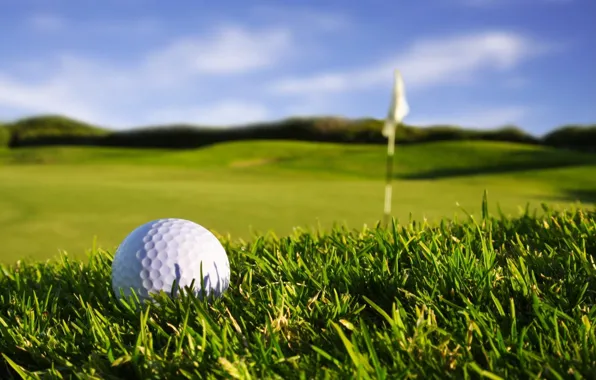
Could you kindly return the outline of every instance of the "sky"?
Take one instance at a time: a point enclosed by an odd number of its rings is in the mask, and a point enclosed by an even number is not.
[[[0,120],[8,121],[40,114],[60,114],[111,129],[126,129],[139,126],[184,123],[223,127],[298,116],[387,117],[395,68],[402,72],[410,112],[403,122],[413,125],[453,124],[471,128],[495,128],[512,124],[538,136],[565,124],[596,123],[596,0],[373,0],[361,1],[337,0],[231,1],[181,0],[168,2],[161,0],[0,0]]]

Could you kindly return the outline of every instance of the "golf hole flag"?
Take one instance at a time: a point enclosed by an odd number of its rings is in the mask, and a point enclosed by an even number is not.
[[[396,130],[398,126],[409,112],[409,107],[405,95],[405,88],[402,76],[400,70],[395,70],[394,85],[390,108],[382,132],[383,136],[388,137],[388,147],[387,162],[386,179],[385,202],[384,212],[385,216],[385,224],[389,222],[391,211],[393,158],[394,152]]]

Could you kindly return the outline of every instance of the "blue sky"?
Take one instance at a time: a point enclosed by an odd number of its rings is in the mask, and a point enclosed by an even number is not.
[[[479,0],[357,1],[336,0],[284,1],[116,0],[0,0],[0,119],[7,120],[43,113],[57,113],[116,129],[145,125],[182,122],[223,126],[295,116],[326,115],[384,118],[389,107],[394,68],[402,70],[410,112],[405,121],[415,125],[456,124],[474,128],[491,128],[513,123],[538,136],[565,123],[596,123],[596,2],[592,0]]]

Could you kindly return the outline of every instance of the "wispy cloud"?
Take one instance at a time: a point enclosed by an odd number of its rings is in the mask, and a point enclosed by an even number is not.
[[[96,106],[85,101],[85,97],[80,97],[76,95],[85,91],[76,91],[77,87],[73,88],[72,83],[67,81],[61,82],[59,78],[48,81],[43,83],[31,85],[16,81],[4,75],[0,75],[0,105],[32,112],[61,112],[66,113],[74,117],[78,117],[89,120],[101,117],[100,113],[96,112]]]
[[[166,45],[149,52],[132,63],[120,64],[89,59],[74,54],[64,54],[59,57],[57,69],[44,80],[32,83],[17,80],[0,70],[0,105],[30,112],[57,112],[90,121],[110,125],[134,124],[140,122],[139,117],[130,116],[126,119],[117,114],[125,107],[137,108],[147,101],[155,105],[152,111],[145,114],[155,116],[155,122],[163,121],[166,116],[184,115],[188,117],[187,122],[215,122],[219,118],[224,122],[250,120],[267,114],[262,106],[221,99],[213,105],[185,108],[172,108],[162,100],[183,91],[204,92],[214,91],[201,83],[217,76],[228,77],[233,74],[247,74],[277,66],[291,53],[292,35],[290,31],[279,29],[253,29],[227,25],[219,27],[202,36],[185,36],[176,38]],[[143,117],[145,122],[154,122]],[[156,97],[156,91],[163,91]]]
[[[232,126],[242,123],[248,123],[261,121],[271,116],[268,107],[260,103],[241,100],[235,100],[231,99],[218,102],[196,106],[178,107],[180,106],[164,107],[150,113],[142,122],[155,124],[170,123],[187,123],[190,121],[204,125]]]
[[[409,124],[422,126],[441,125],[455,125],[467,128],[480,129],[487,129],[509,125],[518,125],[523,124],[525,118],[531,111],[530,107],[524,106],[495,106],[491,107],[487,107],[465,108],[451,112],[442,114],[435,114],[431,117],[421,117],[415,116],[407,120]]]
[[[221,74],[242,73],[248,71],[270,67],[278,63],[283,57],[291,52],[292,42],[291,34],[288,30],[280,29],[258,30],[248,30],[235,26],[227,26],[219,28],[211,37],[187,37],[178,39],[165,48],[150,54],[145,60],[145,69],[154,73],[159,72],[162,76],[166,72],[174,73],[178,76],[182,75],[203,74]]]
[[[188,16],[168,20],[148,11],[137,19],[116,18],[100,19],[90,15],[73,18],[54,13],[39,13],[19,22],[22,29],[39,31],[34,38],[48,38],[65,43],[49,44],[44,52],[31,51],[0,62],[0,108],[16,115],[36,113],[60,113],[101,125],[119,128],[142,124],[195,123],[214,125],[232,125],[299,114],[304,115],[339,114],[355,117],[362,115],[383,116],[388,100],[377,90],[390,87],[394,68],[400,68],[410,95],[414,95],[416,111],[406,121],[415,124],[460,124],[468,127],[483,128],[530,120],[534,108],[518,106],[507,98],[503,104],[487,107],[477,105],[474,96],[490,90],[490,100],[512,92],[511,88],[537,85],[521,69],[523,64],[544,54],[552,54],[558,47],[525,34],[503,30],[469,30],[453,35],[428,35],[425,39],[416,33],[393,31],[400,36],[400,42],[376,38],[377,31],[360,22],[357,13],[328,12],[298,7],[287,8],[251,6],[238,18],[229,18],[215,8],[213,18],[202,15],[201,23]],[[434,100],[427,102],[420,92],[432,89],[433,95],[444,96],[454,89],[461,95],[461,86],[469,86],[461,110],[429,109]],[[443,0],[451,7],[459,1],[499,4],[516,0]],[[481,85],[497,76],[499,81],[490,89],[483,90]],[[80,48],[85,50],[51,51],[53,46]],[[359,57],[367,56],[364,64],[350,64]],[[353,36],[356,44],[372,45],[349,48]],[[518,0],[540,2],[565,0]],[[451,104],[458,107],[458,100],[454,98]]]
[[[283,77],[259,88],[264,92],[263,97],[239,98],[235,90],[222,91],[218,79],[234,84],[233,76],[247,78],[257,72],[266,72],[274,68],[279,68],[298,53],[295,46],[299,45],[292,30],[273,27],[256,29],[232,25],[222,25],[203,35],[181,36],[131,61],[124,63],[94,60],[72,54],[64,54],[59,57],[56,70],[44,80],[35,82],[22,82],[0,71],[0,105],[29,112],[57,112],[100,124],[117,127],[146,123],[186,122],[219,125],[249,122],[278,116],[264,100],[270,95],[279,100],[281,95],[292,96],[292,100],[277,108],[290,113],[310,114],[325,113],[333,108],[325,94],[363,90],[389,84],[394,67],[402,69],[409,90],[422,89],[440,85],[470,83],[486,70],[511,70],[528,58],[547,50],[541,43],[517,34],[497,31],[416,41],[400,55],[381,60],[370,66],[335,72],[325,72],[306,77]],[[510,107],[489,112],[485,110],[452,117],[453,122],[468,121],[472,124],[485,125],[485,121],[497,120],[497,124],[518,120],[525,110]],[[188,104],[189,94],[198,99],[196,104],[179,105],[183,98]],[[127,111],[131,109],[146,110],[141,114]]]
[[[361,67],[346,71],[329,71],[305,77],[289,77],[271,83],[269,89],[272,93],[287,95],[302,95],[341,92],[364,89],[390,82],[393,69],[397,67],[401,70],[409,88],[421,88],[439,85],[468,83],[474,80],[480,72],[487,70],[499,71],[510,70],[529,58],[548,51],[547,45],[518,34],[504,31],[489,31],[481,33],[423,40],[415,43],[403,54],[382,61],[368,67]]]

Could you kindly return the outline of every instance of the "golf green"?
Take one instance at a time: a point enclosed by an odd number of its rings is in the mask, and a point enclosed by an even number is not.
[[[163,217],[187,218],[234,239],[250,239],[252,232],[274,231],[278,235],[291,233],[294,227],[331,227],[335,222],[357,228],[378,222],[382,216],[384,189],[384,146],[371,146],[258,141],[221,144],[202,149],[178,151],[64,147],[0,150],[0,262],[13,262],[19,259],[48,259],[62,250],[81,258],[96,240],[98,246],[111,250],[136,226],[150,220]],[[596,199],[596,160],[592,155],[505,143],[449,142],[398,147],[393,197],[394,216],[404,223],[410,218],[435,222],[442,218],[465,217],[462,208],[473,213],[479,212],[484,190],[488,191],[491,212],[497,211],[497,203],[504,213],[515,215],[528,204],[537,209],[542,201],[561,208],[577,201],[590,204]]]

